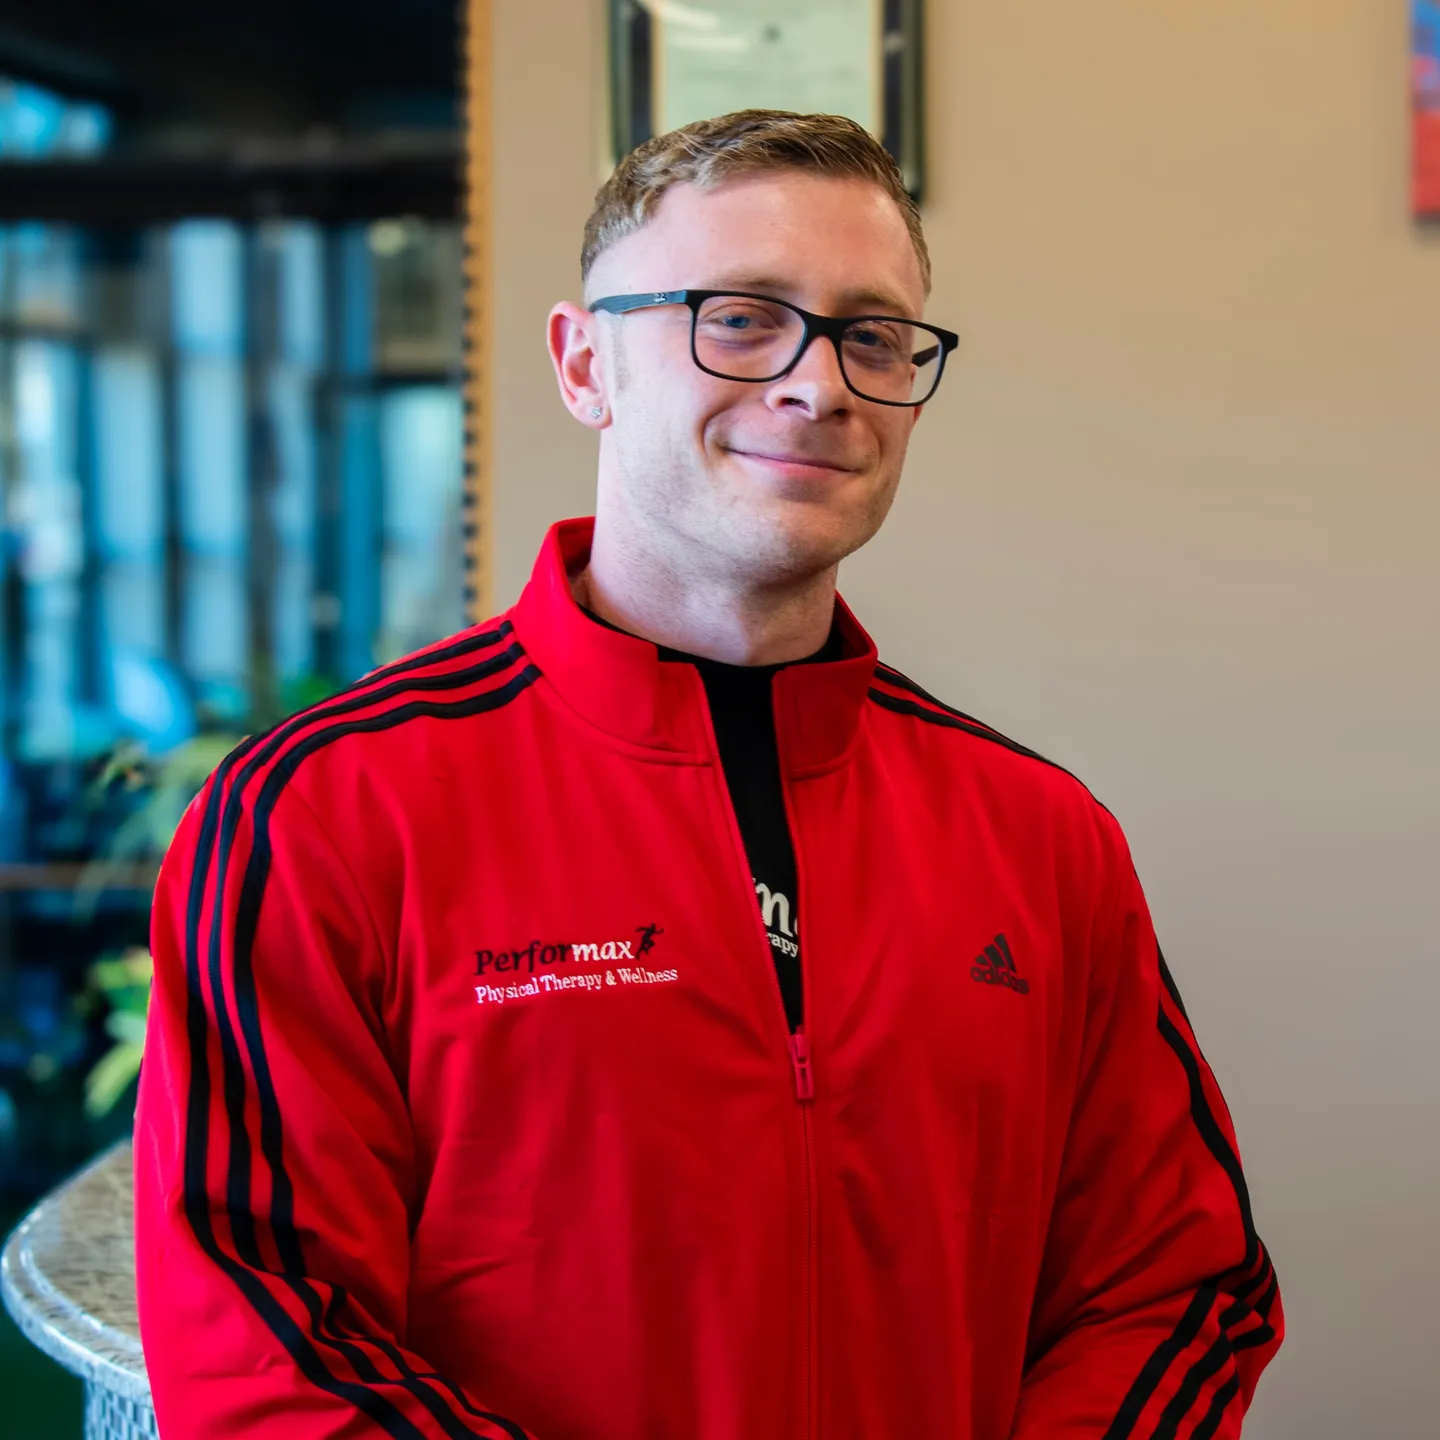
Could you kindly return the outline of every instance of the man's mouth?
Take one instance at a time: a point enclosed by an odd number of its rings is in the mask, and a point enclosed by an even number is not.
[[[785,452],[725,446],[730,453],[797,474],[834,475],[854,473],[856,467],[845,465],[833,460],[812,456],[792,454]]]

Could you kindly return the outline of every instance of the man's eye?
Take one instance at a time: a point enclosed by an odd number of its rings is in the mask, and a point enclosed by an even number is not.
[[[785,320],[765,307],[753,305],[711,309],[702,312],[701,319],[706,326],[734,333],[753,333],[763,331],[772,331],[783,327]]]
[[[898,351],[900,347],[898,337],[888,330],[874,327],[854,327],[848,333],[846,338],[861,347],[875,349],[883,348]]]

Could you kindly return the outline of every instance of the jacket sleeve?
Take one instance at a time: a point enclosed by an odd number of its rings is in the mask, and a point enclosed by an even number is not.
[[[1275,1272],[1255,1229],[1230,1117],[1157,944],[1144,900],[1122,837],[1107,815],[1117,852],[1113,901],[1095,933],[1078,1081],[1031,1321],[1027,1361],[1011,1440],[1232,1440],[1237,1437],[1260,1373],[1282,1343],[1283,1319]]]
[[[136,1121],[135,1170],[137,1293],[141,1335],[159,1427],[166,1440],[346,1440],[384,1436],[415,1440],[474,1436],[526,1440],[527,1430],[490,1410],[405,1347],[410,1225],[416,1193],[415,1156],[403,1090],[386,1057],[382,1019],[386,977],[383,947],[358,887],[334,842],[278,770],[246,772],[241,749],[223,765],[189,809],[161,869],[151,922],[155,973]]]

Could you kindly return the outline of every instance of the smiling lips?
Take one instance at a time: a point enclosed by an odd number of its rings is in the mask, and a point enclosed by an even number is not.
[[[817,457],[749,451],[733,447],[726,447],[731,453],[777,466],[792,467],[803,470],[833,473],[838,474],[853,473],[855,467],[846,466],[827,459]]]

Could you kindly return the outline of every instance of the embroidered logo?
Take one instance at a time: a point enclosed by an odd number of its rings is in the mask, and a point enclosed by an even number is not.
[[[1006,987],[1020,994],[1029,994],[1029,982],[1019,976],[1004,933],[997,933],[993,942],[985,947],[984,952],[976,957],[970,973],[974,982]]]
[[[487,949],[475,950],[475,979],[485,982],[472,985],[479,1004],[498,1004],[566,990],[598,992],[608,988],[672,982],[680,978],[676,968],[657,970],[638,965],[614,965],[616,961],[634,961],[655,951],[657,938],[666,932],[655,924],[635,927],[636,940],[616,939],[592,942],[543,942],[533,939],[527,946],[498,952]],[[501,981],[500,976],[519,973],[530,978]]]

